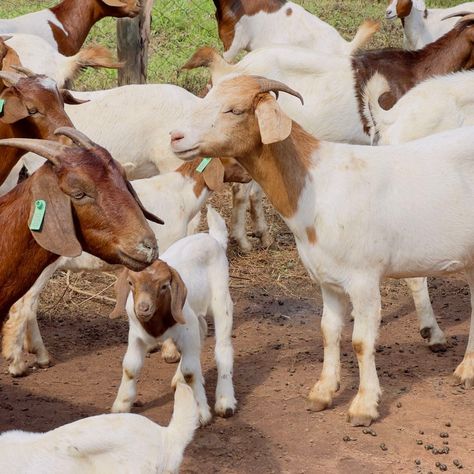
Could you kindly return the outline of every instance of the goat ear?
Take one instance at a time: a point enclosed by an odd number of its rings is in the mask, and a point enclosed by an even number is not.
[[[224,167],[224,182],[242,183],[246,183],[250,182],[252,178],[242,166],[233,158],[222,158],[221,161]]]
[[[89,100],[82,100],[77,98],[73,96],[69,90],[65,89],[61,89],[60,92],[62,96],[63,100],[65,104],[74,105],[78,105],[83,104],[89,102]]]
[[[260,130],[262,144],[270,144],[282,141],[286,139],[290,135],[292,127],[292,121],[282,110],[277,103],[276,99],[269,94],[264,94],[257,104],[255,113],[256,115]]]
[[[29,114],[28,110],[24,104],[21,100],[11,89],[3,93],[1,98],[5,100],[3,111],[3,114],[1,115],[0,120],[5,123],[10,124],[17,122],[27,117]]]
[[[186,300],[187,294],[187,289],[185,285],[178,272],[174,268],[170,267],[169,268],[172,276],[170,284],[171,300],[171,313],[175,321],[180,324],[185,324],[186,322],[183,312],[183,308]]]
[[[205,182],[207,187],[212,191],[216,191],[221,188],[224,182],[224,167],[219,159],[214,158],[206,167],[202,173]]]
[[[31,204],[30,217],[30,223],[35,210],[35,200],[44,200],[46,203],[46,210],[40,231],[31,231],[34,238],[40,246],[49,251],[60,256],[73,257],[79,256],[82,252],[82,248],[76,236],[71,206],[70,198],[62,192],[58,185],[56,176],[50,167],[45,167],[37,172],[41,174],[41,180],[34,180],[31,190],[33,200]]]
[[[127,3],[123,1],[119,0],[102,0],[104,4],[105,4],[112,7],[126,7],[127,5]]]
[[[124,268],[118,276],[114,286],[116,297],[116,304],[113,310],[109,315],[109,319],[116,319],[126,314],[126,304],[130,290],[130,286],[128,282],[128,269]]]

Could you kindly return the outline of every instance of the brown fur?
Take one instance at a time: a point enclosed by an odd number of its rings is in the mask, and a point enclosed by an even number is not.
[[[58,90],[54,91],[46,88],[39,81],[46,76],[24,77],[14,86],[7,88],[0,94],[0,98],[5,99],[5,109],[14,103],[18,120],[12,123],[5,123],[4,118],[0,117],[0,138],[37,138],[57,140],[54,131],[58,128],[64,126],[73,126],[64,109],[63,97]],[[0,147],[0,184],[2,184],[18,160],[27,152],[16,148]],[[28,114],[28,109],[36,108],[40,113],[32,115]]]
[[[364,88],[369,79],[377,72],[383,75],[389,83],[390,93],[384,97],[383,101],[385,106],[393,105],[409,90],[422,81],[435,75],[441,75],[465,69],[472,69],[474,65],[474,19],[468,19],[464,21],[460,21],[452,30],[436,41],[417,51],[409,51],[401,49],[386,49],[366,51],[352,57],[352,67],[354,76],[355,90],[359,106],[359,110],[365,132],[368,133],[368,124],[363,112],[363,94]]]
[[[0,326],[5,318],[11,305],[28,291],[45,267],[57,259],[58,255],[51,253],[38,245],[28,227],[28,217],[33,198],[32,190],[35,186],[40,188],[45,174],[56,176],[60,191],[70,197],[73,213],[75,235],[83,249],[111,263],[122,264],[136,269],[146,267],[143,254],[138,254],[136,249],[138,244],[143,241],[156,242],[153,234],[136,202],[129,192],[121,170],[105,149],[97,147],[89,151],[79,147],[64,147],[58,166],[47,162],[35,173],[4,196],[0,197],[0,227],[4,230],[0,245]],[[79,190],[88,195],[80,201],[75,201],[71,196]]]
[[[251,16],[261,12],[271,13],[278,11],[281,7],[285,5],[287,0],[214,0],[216,11],[215,15],[218,23],[218,30],[219,36],[224,46],[226,52],[230,47],[234,38],[235,32],[235,27],[239,20],[245,15]]]
[[[58,45],[59,52],[67,56],[71,56],[77,53],[82,46],[90,30],[95,23],[105,17],[113,17],[120,18],[127,17],[134,18],[139,12],[137,5],[137,0],[124,0],[128,7],[111,7],[105,4],[100,0],[64,0],[50,9],[56,16],[58,20],[63,26],[67,34],[60,28],[50,22],[50,24],[54,37]]]
[[[307,227],[306,230],[307,237],[310,244],[315,245],[317,241],[317,237],[316,230],[314,227]]]
[[[411,12],[413,6],[412,1],[413,0],[398,0],[396,7],[396,11],[398,18],[403,19],[407,17]]]
[[[361,357],[364,355],[364,343],[362,342],[354,342],[352,343],[354,351],[359,359]]]

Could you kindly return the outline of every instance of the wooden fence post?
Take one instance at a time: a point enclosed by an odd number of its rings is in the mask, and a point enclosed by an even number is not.
[[[153,6],[154,0],[145,0],[142,4],[142,8],[140,13],[135,19],[117,19],[117,51],[119,60],[125,63],[124,67],[118,70],[118,85],[137,84],[146,83],[147,77],[148,55],[148,49],[150,36],[151,16],[151,11]]]

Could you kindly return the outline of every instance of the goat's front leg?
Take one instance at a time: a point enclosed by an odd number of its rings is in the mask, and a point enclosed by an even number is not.
[[[170,364],[179,362],[181,356],[172,339],[168,337],[163,343],[161,347],[161,353],[162,357],[165,362]]]
[[[144,360],[146,353],[146,345],[141,339],[129,332],[128,345],[127,350],[122,365],[122,377],[119,389],[111,410],[112,413],[125,413],[130,412],[132,406],[136,398],[136,389],[137,379],[143,366]]]
[[[438,325],[430,300],[427,283],[427,278],[411,278],[405,280],[412,294],[419,322],[420,332],[421,336],[425,339],[429,339],[429,348],[434,352],[441,352],[446,350],[447,341],[445,335]]]
[[[256,182],[252,182],[249,196],[250,198],[250,213],[255,232],[256,237],[259,238],[263,247],[268,248],[272,244],[273,240],[270,234],[266,220],[263,205],[263,192],[260,186]]]
[[[323,301],[323,313],[321,321],[324,349],[323,369],[319,380],[312,389],[309,395],[310,409],[315,411],[319,411],[323,410],[331,405],[334,394],[338,391],[340,383],[340,340],[348,305],[348,298],[343,293],[328,286],[321,286]]]
[[[466,275],[470,287],[471,303],[471,316],[469,337],[465,355],[463,360],[456,369],[454,373],[456,380],[467,388],[474,388],[474,270]]]
[[[349,409],[348,418],[353,426],[369,426],[378,416],[378,404],[381,393],[375,362],[375,344],[381,319],[381,301],[378,281],[374,282],[366,281],[354,284],[349,292],[353,307],[354,325],[352,339],[353,348],[358,360],[359,370],[359,390]]]
[[[242,251],[248,252],[253,248],[246,234],[246,213],[248,205],[250,187],[252,182],[244,184],[232,184],[233,202],[231,224],[231,236],[235,239]]]

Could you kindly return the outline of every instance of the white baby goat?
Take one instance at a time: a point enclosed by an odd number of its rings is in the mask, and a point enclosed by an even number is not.
[[[45,433],[38,433],[15,430],[5,432],[0,435],[0,472],[12,474],[82,474],[86,473],[121,474],[139,473],[144,474],[177,474],[182,461],[185,448],[191,441],[198,423],[198,410],[192,391],[186,384],[178,383],[176,387],[173,416],[168,427],[163,427],[142,416],[134,414],[107,414],[85,418],[60,427]]]

